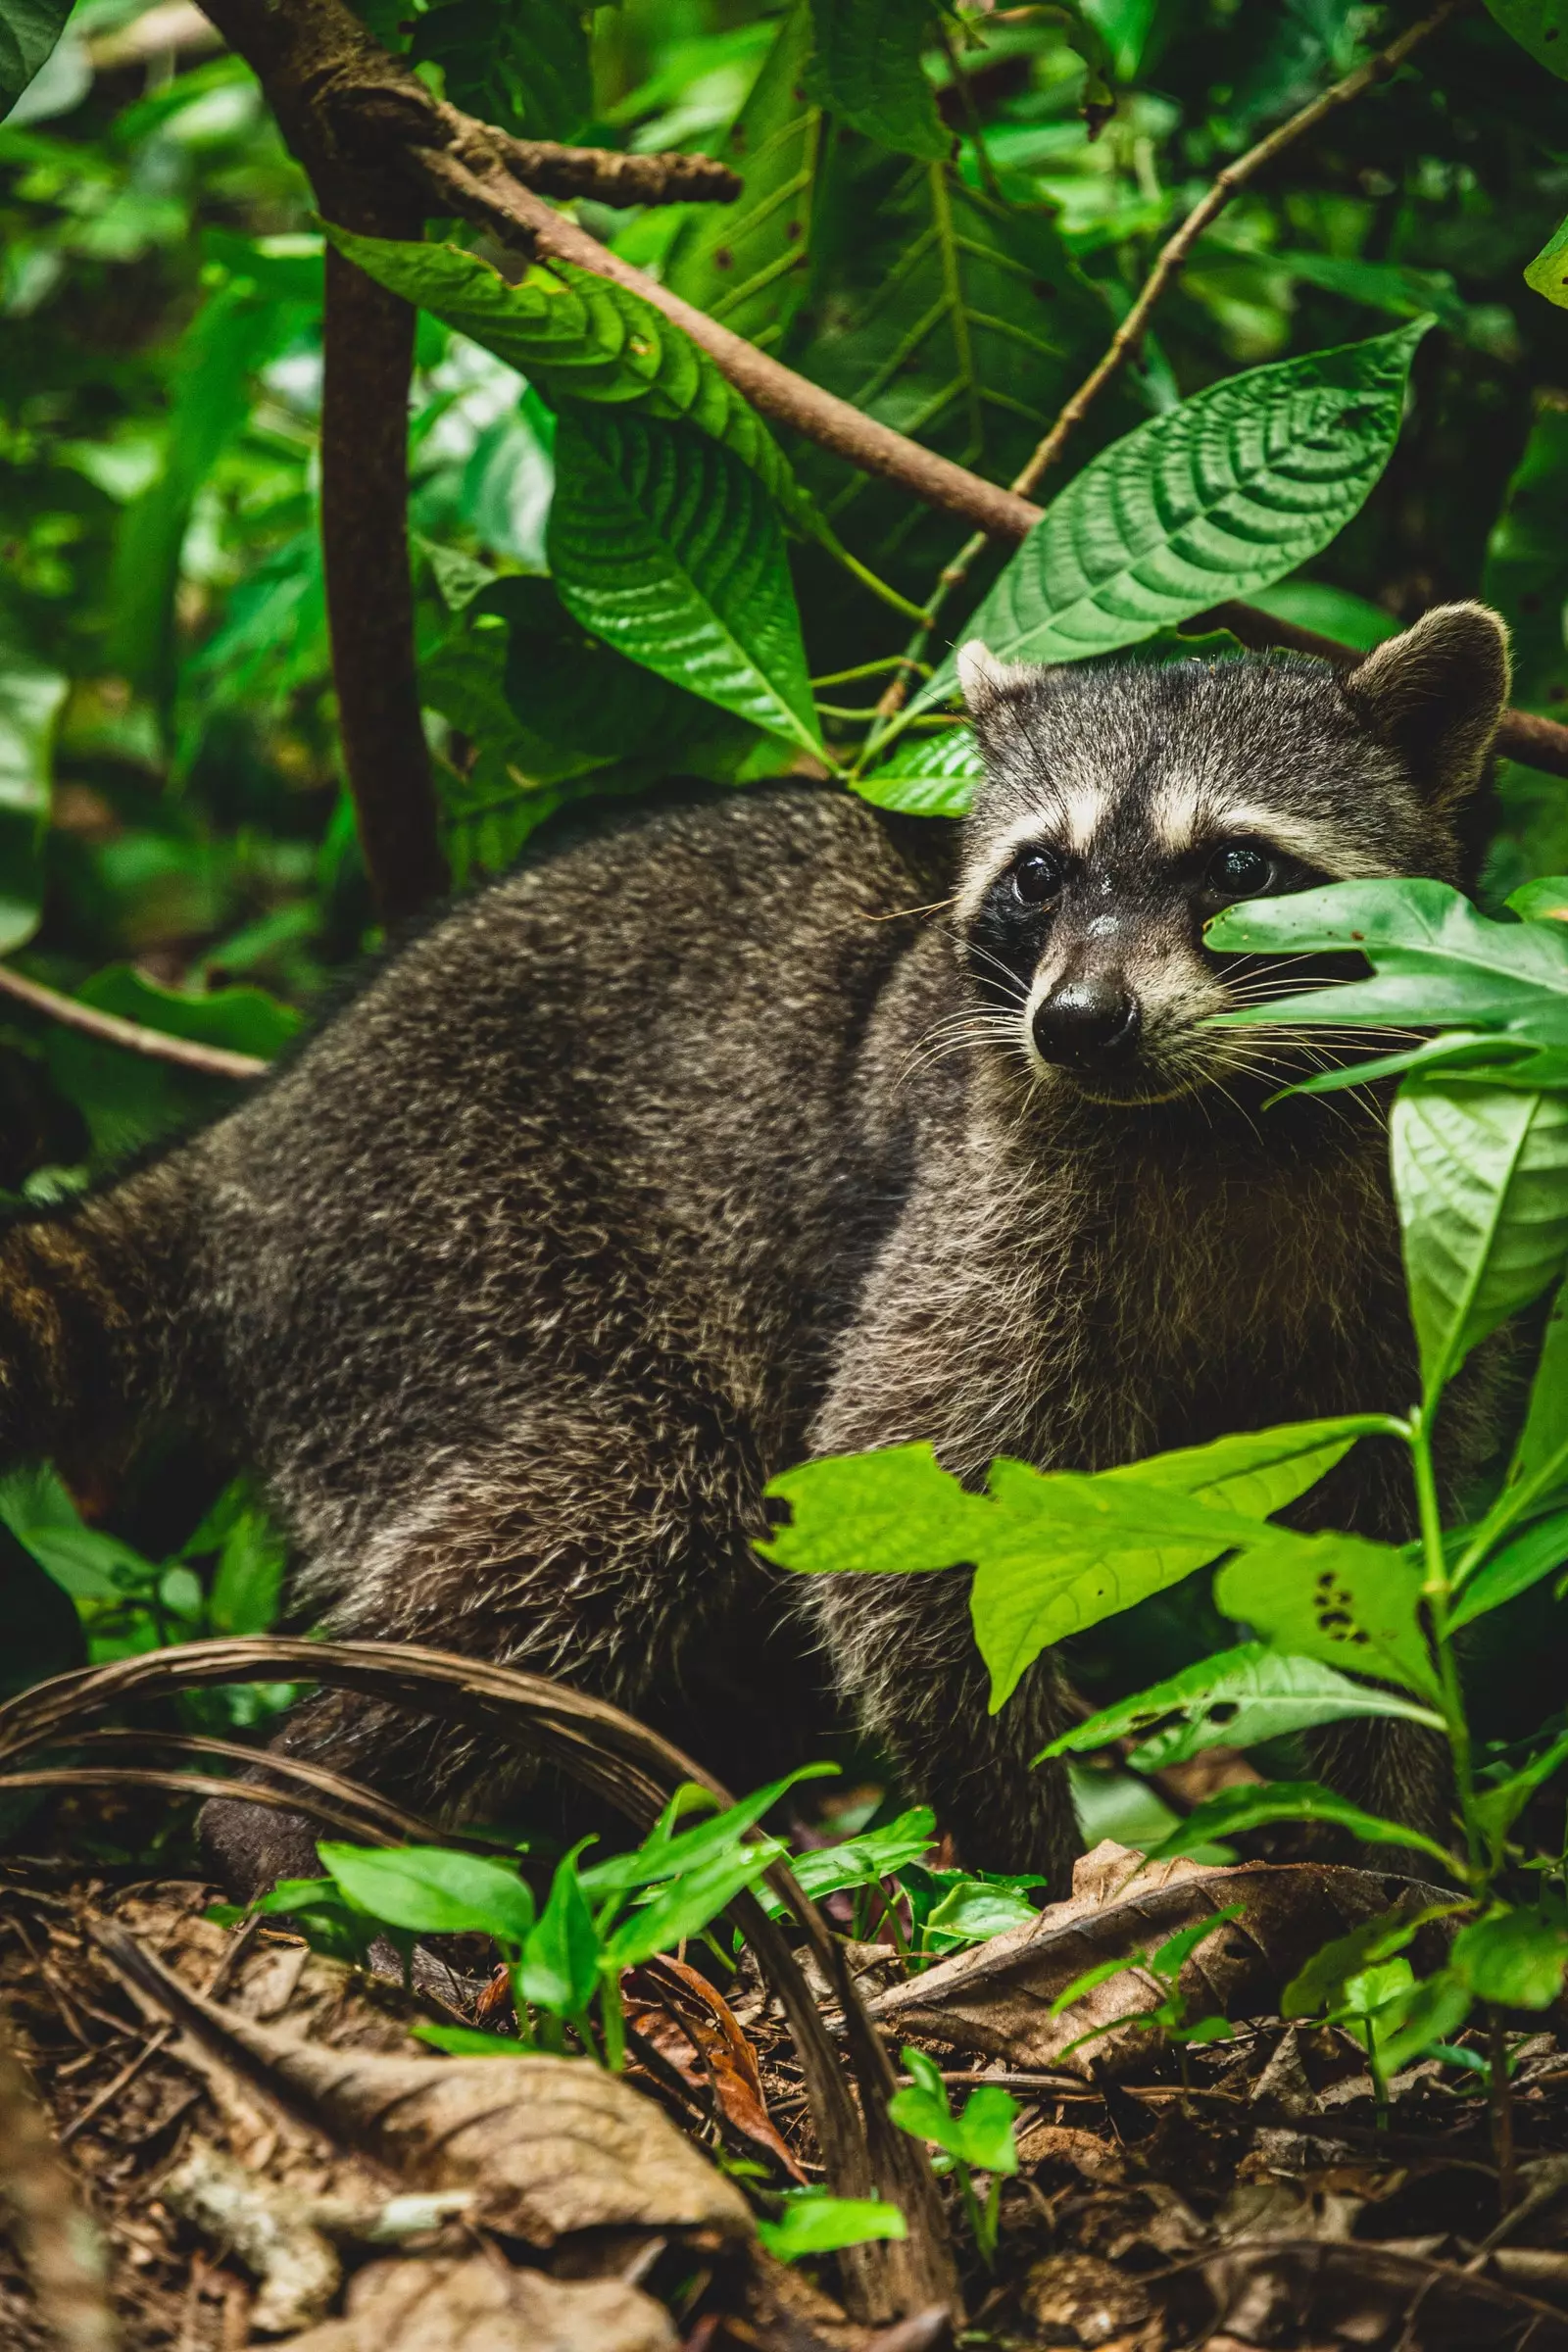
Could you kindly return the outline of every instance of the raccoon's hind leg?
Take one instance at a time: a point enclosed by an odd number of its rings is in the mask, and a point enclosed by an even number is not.
[[[661,1416],[643,1398],[616,1403],[597,1389],[590,1402],[549,1404],[484,1456],[449,1463],[425,1496],[380,1529],[351,1572],[332,1578],[342,1595],[325,1622],[333,1639],[418,1643],[556,1678],[647,1719],[721,1772],[734,1758],[713,1752],[709,1655],[755,1579],[740,1528],[758,1516],[733,1446],[717,1445],[711,1426]],[[442,1820],[505,1808],[535,1776],[522,1749],[358,1693],[324,1690],[289,1717],[274,1747],[364,1780],[409,1808]],[[245,1899],[280,1877],[314,1874],[316,1832],[304,1818],[237,1800],[214,1800],[202,1814],[203,1845],[213,1872]],[[757,1756],[768,1765],[764,1722]]]

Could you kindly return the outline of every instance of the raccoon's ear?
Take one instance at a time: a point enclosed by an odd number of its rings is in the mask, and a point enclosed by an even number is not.
[[[1507,631],[1500,617],[1486,606],[1466,602],[1435,608],[1399,636],[1383,643],[1342,679],[1342,689],[1353,711],[1371,733],[1401,755],[1423,795],[1440,808],[1462,800],[1478,784],[1508,697],[1511,673]]]
[[[959,682],[970,717],[979,721],[1013,688],[1024,683],[1032,675],[1027,665],[1006,663],[994,657],[980,640],[976,638],[969,640],[957,650],[956,664]]]

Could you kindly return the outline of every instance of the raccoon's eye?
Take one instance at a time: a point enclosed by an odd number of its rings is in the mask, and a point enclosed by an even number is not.
[[[1046,852],[1032,851],[1023,856],[1015,865],[1012,878],[1015,895],[1025,905],[1038,906],[1056,894],[1061,884],[1061,870],[1058,862]]]
[[[1261,851],[1250,844],[1237,842],[1222,845],[1211,858],[1205,873],[1205,886],[1212,895],[1229,900],[1244,900],[1263,895],[1275,878],[1275,863]]]

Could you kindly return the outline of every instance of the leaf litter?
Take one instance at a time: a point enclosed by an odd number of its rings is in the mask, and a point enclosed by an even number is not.
[[[104,2247],[122,2352],[226,2352],[270,2342],[318,2352],[938,2352],[959,2341],[941,2308],[852,2321],[833,2257],[787,2269],[759,2249],[740,2177],[775,2187],[822,2179],[801,2070],[778,2002],[748,1954],[722,1990],[690,1954],[627,1972],[627,2018],[655,2060],[614,2079],[581,2058],[441,2058],[411,2035],[420,2022],[453,2023],[451,2004],[316,1953],[282,1925],[229,1932],[205,1916],[212,1891],[183,1881],[127,1886],[18,1861],[0,1880],[0,1998]],[[955,2104],[988,2082],[1016,2097],[1018,2174],[1004,2180],[995,2269],[984,2271],[961,2240],[966,2347],[1061,2346],[1130,2352],[1332,2346],[1568,2349],[1568,2061],[1539,2016],[1519,2045],[1515,2094],[1521,2197],[1500,2217],[1483,2104],[1460,2072],[1427,2059],[1396,2078],[1389,2130],[1377,2130],[1364,2051],[1347,2031],[1279,2016],[1281,1991],[1322,1942],[1396,1910],[1430,1910],[1434,1890],[1390,1875],[1316,1863],[1155,1864],[1107,1843],[1080,1861],[1071,1897],[1017,1928],[868,1996],[889,2045],[928,2052]],[[1224,2015],[1232,2036],[1181,2052],[1130,2020],[1163,1985],[1147,1962],[1173,1936],[1229,1912],[1181,1961],[1188,2003]],[[56,2343],[15,2252],[0,2257],[0,2343],[34,2352]],[[485,1983],[456,1970],[447,1981],[467,2023],[476,2022]],[[1050,2015],[1086,1969],[1100,1981]]]

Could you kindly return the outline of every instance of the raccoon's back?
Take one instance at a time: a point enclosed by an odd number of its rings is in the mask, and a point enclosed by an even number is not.
[[[808,1409],[825,1340],[849,1308],[868,1252],[897,1202],[855,1152],[854,1062],[864,1025],[912,927],[876,918],[933,896],[876,814],[842,793],[780,785],[640,814],[530,864],[460,906],[391,961],[262,1094],[192,1146],[205,1198],[193,1307],[236,1441],[290,1499],[297,1521],[368,1517],[540,1393],[626,1378],[654,1393],[682,1361],[700,1368],[729,1408],[785,1446]]]

